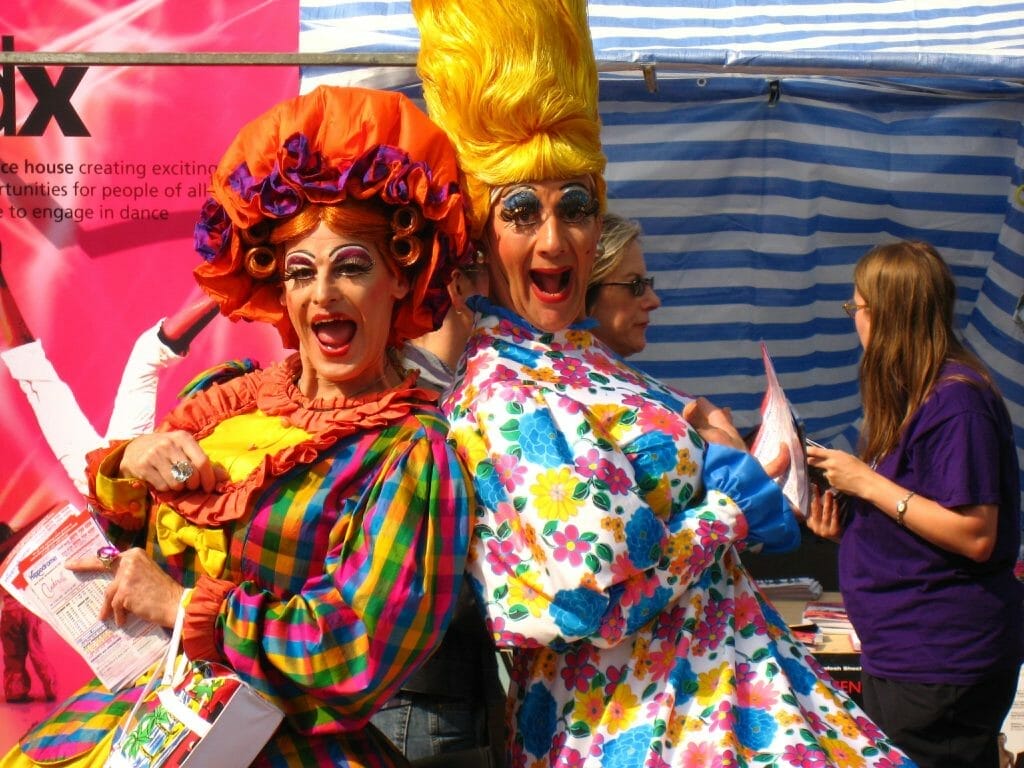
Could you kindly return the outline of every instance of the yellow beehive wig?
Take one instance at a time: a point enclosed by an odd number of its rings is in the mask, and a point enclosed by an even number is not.
[[[593,175],[602,213],[605,205],[604,158],[600,140],[597,69],[583,0],[411,0],[421,39],[418,67],[429,115],[450,135],[466,179],[472,235],[478,238],[489,215],[491,189],[526,181]]]

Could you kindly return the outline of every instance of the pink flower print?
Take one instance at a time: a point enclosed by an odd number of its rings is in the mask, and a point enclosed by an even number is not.
[[[583,410],[583,405],[579,402],[567,397],[563,395],[559,397],[557,403],[559,408],[569,414],[575,415],[581,413]]]
[[[570,749],[570,750],[558,752],[555,760],[552,764],[553,768],[581,768],[584,764],[583,756],[577,749]]]
[[[827,764],[825,756],[823,752],[816,748],[810,748],[802,744],[787,745],[783,752],[782,757],[789,765],[799,768],[824,768]]]
[[[885,735],[875,723],[865,716],[856,716],[855,721],[858,729],[869,739],[875,741],[885,739]]]
[[[526,472],[525,466],[521,465],[517,457],[510,454],[501,454],[493,463],[494,468],[505,490],[512,493],[516,487],[520,486],[525,482]]]
[[[607,682],[604,688],[606,696],[611,696],[619,684],[623,679],[625,675],[623,667],[617,666],[613,666],[606,669]]]
[[[829,730],[829,726],[823,722],[821,718],[815,712],[806,710],[802,708],[801,709],[807,723],[815,733],[825,733]]]
[[[611,493],[620,495],[628,492],[632,486],[630,479],[623,469],[612,464],[604,460],[602,464],[602,471],[599,476],[609,487]]]
[[[649,657],[651,677],[656,680],[662,680],[666,678],[675,665],[676,661],[676,656],[675,649],[671,643],[663,642],[658,648],[648,653]]]
[[[627,582],[638,574],[638,570],[633,562],[625,552],[619,552],[615,557],[610,567],[615,583]]]
[[[518,372],[504,365],[495,365],[494,371],[480,383],[480,387],[483,388],[492,384],[505,382],[507,383],[519,381],[519,376]]]
[[[712,612],[706,612],[703,618],[697,625],[694,633],[697,643],[694,652],[702,655],[704,651],[713,650],[718,647],[720,643],[724,641],[729,634],[727,625],[728,617]]]
[[[664,760],[664,758],[659,754],[655,752],[651,752],[647,758],[644,768],[670,768],[670,764]]]
[[[564,383],[570,386],[580,386],[587,387],[591,382],[587,376],[587,370],[580,360],[570,357],[553,360],[552,366],[560,375]]]
[[[697,527],[696,533],[700,540],[702,546],[708,549],[712,549],[716,546],[729,543],[729,526],[723,522],[716,520],[702,520]]]
[[[683,768],[716,768],[722,764],[718,757],[718,749],[716,744],[712,742],[691,742],[687,743],[683,751],[682,758],[682,764]]]
[[[600,636],[607,641],[613,642],[621,638],[625,630],[626,624],[624,617],[621,610],[617,610],[604,619],[600,632]]]
[[[608,462],[602,457],[600,452],[595,448],[589,450],[582,456],[577,457],[575,461],[576,472],[582,477],[586,479],[599,477],[601,471]]]
[[[754,629],[753,634],[762,635],[767,633],[767,624],[758,602],[751,594],[743,593],[736,598],[734,615],[735,619],[734,629],[738,632],[753,624]]]
[[[614,373],[618,370],[618,366],[605,353],[594,350],[588,350],[583,353],[583,359],[586,364],[595,371],[607,374]]]
[[[687,435],[688,424],[677,414],[672,413],[662,406],[649,402],[640,408],[638,418],[639,425],[644,433],[659,432],[670,435],[677,440]]]
[[[623,404],[630,408],[639,409],[649,404],[647,398],[638,394],[632,393],[625,396],[622,400]]]
[[[735,714],[730,702],[725,700],[720,702],[716,709],[710,714],[710,731],[720,730],[726,733],[732,733],[735,723]]]
[[[486,554],[485,560],[491,567],[492,574],[502,574],[510,572],[518,564],[519,559],[515,554],[515,549],[511,539],[499,540],[495,538],[490,538],[485,540]]]
[[[500,319],[498,325],[495,335],[502,336],[510,336],[517,342],[533,339],[533,334],[526,328],[513,323],[504,319]]]
[[[778,698],[777,692],[767,683],[763,681],[749,682],[737,683],[737,702],[739,706],[765,710],[774,706]]]
[[[571,567],[578,567],[583,561],[583,556],[591,550],[591,544],[581,538],[581,533],[575,524],[570,524],[565,527],[564,532],[557,530],[552,533],[551,537],[554,544],[554,557],[557,562],[567,561]]]
[[[738,768],[739,762],[733,750],[728,749],[721,755],[720,762],[720,768]]]
[[[591,655],[588,651],[570,652],[566,656],[565,665],[561,671],[561,676],[567,690],[575,690],[581,692],[589,690],[591,681],[597,673],[597,667],[590,662]]]
[[[737,685],[747,683],[756,678],[756,672],[749,662],[741,662],[736,665],[735,672],[735,677]]]

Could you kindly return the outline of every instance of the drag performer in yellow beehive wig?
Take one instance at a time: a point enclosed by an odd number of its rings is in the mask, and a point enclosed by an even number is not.
[[[420,69],[428,112],[452,137],[466,181],[472,234],[489,263],[491,298],[473,304],[478,316],[454,389],[443,404],[451,424],[451,438],[473,476],[477,499],[468,569],[497,645],[514,650],[507,763],[515,768],[635,768],[757,765],[880,768],[909,765],[848,697],[839,692],[762,596],[740,560],[739,551],[754,544],[778,553],[796,547],[799,529],[778,487],[743,449],[704,441],[690,410],[696,402],[632,368],[593,337],[583,309],[602,225],[605,191],[597,100],[597,71],[583,0],[412,0],[421,35]]]

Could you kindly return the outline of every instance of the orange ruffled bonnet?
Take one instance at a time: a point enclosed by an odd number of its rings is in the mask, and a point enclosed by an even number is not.
[[[395,346],[437,328],[451,303],[445,287],[455,267],[468,263],[470,253],[455,153],[447,136],[410,100],[400,93],[323,85],[309,93],[280,103],[242,128],[222,158],[212,178],[210,194],[195,229],[195,248],[205,260],[193,271],[199,284],[229,318],[268,322],[277,329],[286,347],[298,348],[298,338],[280,301],[280,281],[254,279],[243,265],[248,246],[239,234],[271,220],[291,217],[309,203],[332,204],[351,198],[363,200],[378,197],[390,206],[413,205],[420,210],[430,230],[418,257],[404,269],[413,289],[396,305],[388,342]]]

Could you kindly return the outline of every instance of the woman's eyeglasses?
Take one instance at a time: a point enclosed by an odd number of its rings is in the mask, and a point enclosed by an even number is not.
[[[653,275],[648,277],[636,278],[630,281],[622,281],[600,282],[595,284],[598,286],[625,286],[630,288],[633,296],[638,298],[643,296],[647,289],[654,289],[654,279]]]
[[[852,302],[842,303],[842,308],[851,319],[855,318],[857,311],[869,309],[867,304],[857,304]]]

